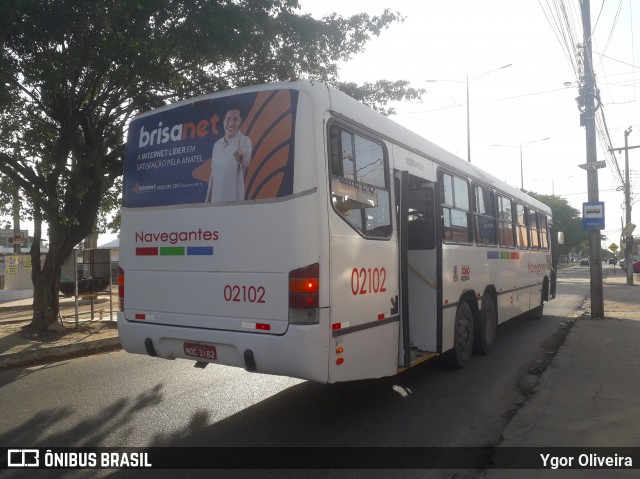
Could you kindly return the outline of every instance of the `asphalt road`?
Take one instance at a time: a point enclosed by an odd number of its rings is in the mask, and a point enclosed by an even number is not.
[[[323,385],[289,378],[250,374],[241,369],[212,365],[203,370],[194,368],[192,362],[163,360],[130,354],[120,351],[33,367],[0,371],[0,443],[10,447],[97,446],[343,446],[490,446],[499,443],[501,433],[511,416],[527,397],[528,390],[567,326],[567,318],[576,317],[589,289],[588,268],[575,267],[561,271],[557,299],[546,305],[544,317],[540,320],[518,318],[498,327],[496,346],[488,356],[475,356],[468,367],[462,370],[451,370],[436,361],[428,362],[392,378],[343,384]],[[318,469],[296,477],[338,477]],[[85,476],[82,471],[68,471],[63,477],[96,477],[97,470]],[[100,471],[99,476],[129,477],[126,472]],[[257,477],[282,477],[280,473],[263,471]],[[234,471],[227,477],[239,477],[239,471]],[[409,477],[405,471],[396,477]]]

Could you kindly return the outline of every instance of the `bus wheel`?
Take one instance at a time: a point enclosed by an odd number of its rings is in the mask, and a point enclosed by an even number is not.
[[[474,331],[474,318],[471,308],[467,302],[462,302],[459,306],[456,312],[454,334],[454,347],[449,353],[449,363],[456,368],[463,368],[469,361],[471,357],[473,349]]]
[[[475,334],[473,352],[487,355],[495,342],[497,323],[497,313],[495,303],[491,295],[485,294],[482,300],[482,309],[475,323],[474,328]]]

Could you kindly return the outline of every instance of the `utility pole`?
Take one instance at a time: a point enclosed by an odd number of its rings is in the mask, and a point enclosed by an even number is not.
[[[632,130],[631,126],[624,132],[625,148],[615,148],[610,151],[625,151],[625,182],[624,186],[625,198],[626,227],[623,227],[623,231],[626,232],[625,243],[625,260],[627,281],[627,285],[633,286],[633,270],[632,257],[633,239],[631,221],[631,203],[630,186],[629,161],[628,150],[636,148],[640,148],[640,146],[628,147],[628,137]]]
[[[585,128],[587,165],[591,164],[595,167],[597,160],[595,117],[596,108],[595,103],[595,81],[592,64],[590,0],[582,0],[582,12],[584,43],[584,63],[583,90],[584,108],[583,121]],[[591,318],[604,318],[603,282],[602,277],[601,246],[601,235],[599,229],[589,229],[590,269]],[[599,201],[599,192],[597,168],[587,168],[588,198],[590,203]]]

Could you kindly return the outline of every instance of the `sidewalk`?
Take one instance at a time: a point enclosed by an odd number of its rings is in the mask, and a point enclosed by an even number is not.
[[[538,379],[533,397],[513,418],[504,432],[502,446],[612,447],[640,447],[640,287],[634,278],[634,286],[627,286],[625,276],[604,278],[605,319],[591,319],[589,310],[575,322],[565,340],[549,366]]]
[[[590,319],[589,300],[585,303],[586,310],[583,316],[568,326],[570,330],[563,344],[548,366],[537,379],[533,379],[529,399],[516,413],[503,432],[502,442],[497,447],[564,447],[583,448],[592,447],[605,448],[640,447],[640,288],[638,276],[634,276],[634,286],[627,286],[623,271],[604,279],[605,319]],[[637,470],[618,470],[606,471],[600,470],[580,470],[564,471],[562,477],[600,477],[611,474],[615,477],[636,477]],[[487,478],[517,478],[540,477],[541,471],[493,470],[488,471]]]
[[[74,298],[60,298],[60,314],[63,321],[56,324],[57,330],[34,334],[26,334],[22,328],[30,323],[32,316],[32,298],[0,302],[0,368],[24,366],[40,362],[60,359],[70,356],[97,352],[119,348],[120,344],[117,331],[117,293],[112,296],[112,307],[113,319],[109,321],[109,292],[95,297],[93,319],[91,319],[91,300],[79,298],[78,305],[78,323],[75,317],[76,310]]]

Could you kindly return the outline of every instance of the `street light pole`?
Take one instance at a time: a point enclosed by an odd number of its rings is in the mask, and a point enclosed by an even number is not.
[[[470,135],[470,113],[469,90],[469,78],[467,74],[466,79],[466,104],[467,136],[467,154],[468,162],[471,162],[471,146]]]
[[[524,191],[523,178],[523,155],[522,148],[523,150],[522,144],[521,142],[519,146],[520,152],[520,157],[521,183],[521,191]]]
[[[475,81],[489,74],[512,66],[512,64],[508,64],[503,66],[486,72],[481,75],[470,80],[468,74],[466,77],[466,81],[464,82],[459,81],[455,80],[426,80],[426,82],[434,82],[443,81],[457,83],[466,83],[466,110],[467,144],[467,157],[469,164],[471,161],[471,151],[470,128],[470,102],[469,85]]]
[[[539,142],[545,141],[550,139],[550,137],[540,139],[524,143],[525,144],[521,143],[517,146],[513,145],[509,145],[495,144],[491,146],[498,147],[502,147],[519,148],[520,154],[521,186],[521,190],[524,191],[523,176],[523,148]]]

